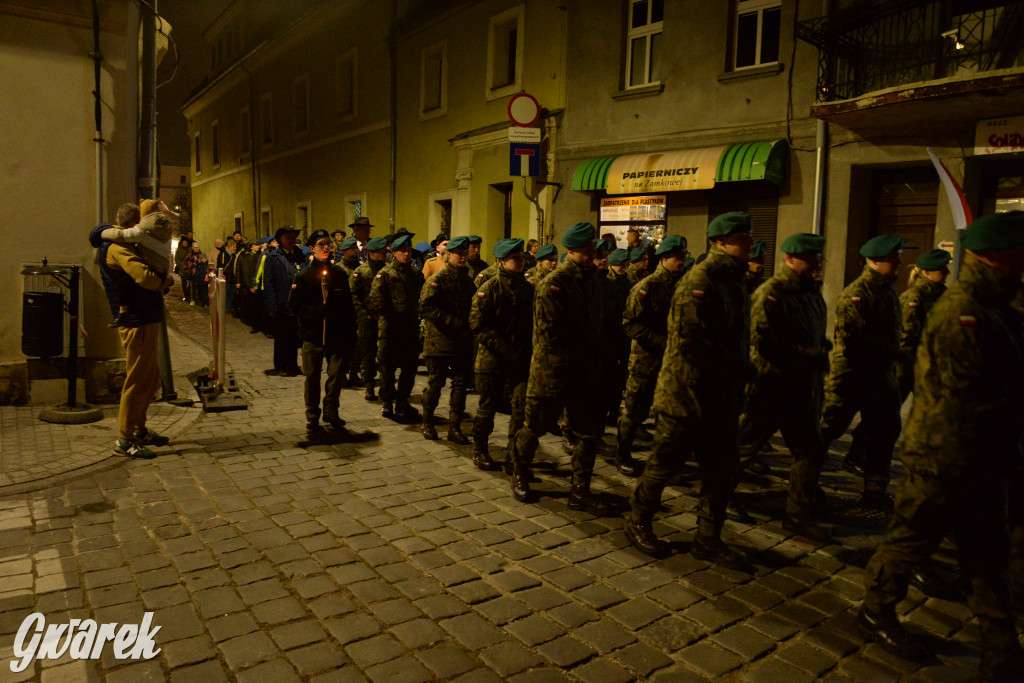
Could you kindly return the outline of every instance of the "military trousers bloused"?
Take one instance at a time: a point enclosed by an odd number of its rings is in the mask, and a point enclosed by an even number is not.
[[[358,372],[360,381],[364,387],[371,389],[375,387],[378,369],[378,325],[376,319],[368,322],[361,321],[358,327],[357,336],[352,359],[349,368],[350,372],[353,376]]]
[[[664,489],[691,458],[695,457],[700,468],[702,480],[699,496],[697,537],[704,539],[718,539],[725,521],[728,502],[736,484],[739,458],[737,435],[738,414],[721,411],[707,410],[702,417],[676,416],[661,412],[657,416],[654,443],[651,454],[631,496],[632,520],[638,524],[649,523],[660,504]]]
[[[525,398],[523,427],[519,429],[513,441],[512,458],[516,467],[528,469],[534,459],[539,443],[539,437],[551,431],[564,411],[567,416],[567,427],[575,439],[571,460],[573,474],[573,483],[588,486],[594,469],[599,441],[602,430],[599,404],[601,396],[597,387],[576,389],[571,393],[565,392],[555,396],[530,394],[528,390]]]
[[[414,385],[419,359],[418,329],[411,327],[401,335],[390,329],[387,337],[381,337],[378,342],[381,382],[379,394],[382,402],[395,404],[400,406],[407,404]]]
[[[345,354],[339,347],[325,347],[306,341],[301,346],[301,368],[305,377],[304,390],[305,414],[307,421],[317,422],[322,413],[327,420],[338,416],[339,399],[344,371]],[[322,369],[325,359],[327,363],[327,377],[324,388],[323,410],[321,414],[320,406]]]
[[[969,582],[968,601],[977,618],[983,647],[990,652],[1007,652],[1017,649],[1016,618],[1007,580],[1009,537],[1007,526],[1008,478],[993,472],[973,470],[965,475],[954,476],[920,472],[908,465],[896,488],[894,513],[883,539],[866,567],[864,608],[876,614],[893,617],[896,605],[906,596],[911,572],[924,564],[941,543],[947,532],[952,531],[957,543],[962,576]]]
[[[864,467],[864,492],[885,492],[890,479],[890,469],[894,448],[901,430],[901,406],[899,386],[892,372],[882,376],[876,375],[827,382],[825,398],[821,420],[821,433],[826,447],[846,431],[855,414],[860,413],[865,452]]]
[[[453,422],[460,420],[465,410],[467,388],[472,360],[467,350],[467,353],[454,356],[431,356],[425,358],[428,375],[427,384],[422,394],[422,405],[425,417],[433,414],[438,404],[446,379],[450,379],[451,387],[449,405],[449,420]]]
[[[119,412],[119,435],[121,439],[132,441],[135,432],[146,429],[147,410],[160,386],[160,381],[157,350],[157,342],[160,323],[152,323],[138,327],[119,327],[118,331],[121,342],[126,352],[125,361],[126,373],[121,392]]]
[[[659,368],[654,368],[652,375],[630,372],[626,384],[625,394],[617,427],[617,441],[620,449],[632,446],[639,428],[650,414],[657,382]]]
[[[793,457],[789,475],[789,489],[786,506],[786,514],[795,517],[807,517],[810,513],[827,450],[819,425],[820,407],[817,401],[790,396],[763,384],[752,388],[748,395],[747,409],[739,420],[739,451],[741,462],[755,458],[776,431],[780,431]]]
[[[511,414],[508,430],[507,450],[510,454],[514,437],[524,424],[525,401],[527,377],[518,377],[505,373],[479,372],[475,374],[476,389],[480,399],[473,423],[473,433],[474,445],[478,451],[486,450],[490,436],[494,428],[494,419],[499,405],[503,402],[507,388],[511,387]]]

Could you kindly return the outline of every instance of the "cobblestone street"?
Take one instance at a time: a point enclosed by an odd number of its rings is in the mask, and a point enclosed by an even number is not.
[[[838,469],[838,452],[833,452],[823,483],[837,505],[837,542],[820,549],[790,538],[780,525],[786,456],[780,440],[773,441],[780,463],[771,476],[742,483],[739,496],[757,520],[755,524],[728,523],[725,535],[757,565],[754,576],[707,565],[685,553],[696,522],[690,478],[669,490],[655,529],[680,551],[668,559],[652,560],[629,547],[622,534],[623,519],[568,511],[569,463],[558,438],[544,437],[538,459],[540,503],[528,505],[513,500],[504,474],[481,472],[471,464],[472,447],[425,441],[416,426],[381,420],[379,403],[364,402],[361,390],[343,389],[341,413],[354,432],[373,432],[377,437],[332,444],[309,443],[304,430],[301,378],[269,377],[272,341],[231,319],[228,328],[228,362],[251,403],[248,410],[213,414],[161,406],[173,442],[153,461],[104,460],[101,467],[32,487],[0,489],[0,680],[219,681],[410,681],[672,680],[803,681],[967,680],[977,672],[977,630],[964,604],[926,598],[914,589],[900,608],[912,630],[930,638],[940,663],[921,669],[862,643],[852,627],[866,563],[881,531],[880,522],[843,506],[857,494],[859,481]],[[15,633],[28,614],[41,611],[49,624],[89,618],[102,622],[138,623],[151,610],[161,653],[150,661],[117,661],[108,646],[99,661],[37,661],[20,674],[10,672]],[[180,376],[207,363],[198,349],[209,347],[207,312],[177,302],[169,310],[175,370]],[[4,475],[20,466],[10,449],[19,447],[25,463],[35,462],[33,449],[53,447],[12,433],[34,428],[24,413],[4,415]],[[624,505],[633,483],[599,458],[593,485]],[[491,451],[501,453],[507,416],[499,416]],[[101,436],[107,450],[116,436],[112,428]],[[614,436],[608,430],[605,455],[611,458]],[[190,386],[179,385],[178,394],[194,399]]]

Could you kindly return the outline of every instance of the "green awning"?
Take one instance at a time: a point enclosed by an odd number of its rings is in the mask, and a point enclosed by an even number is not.
[[[617,157],[612,156],[591,159],[586,161],[577,168],[572,179],[572,190],[589,191],[602,190],[606,188],[609,169],[612,163]]]
[[[765,180],[781,186],[786,174],[789,151],[788,144],[785,140],[731,144],[727,146],[619,156],[600,157],[586,160],[577,167],[572,180],[572,189],[579,191],[608,191],[612,194],[627,192],[631,189],[617,182],[615,189],[608,188],[609,173],[614,170],[617,174],[632,180],[638,177],[649,178],[675,177],[680,170],[688,174],[692,172],[694,177],[686,176],[682,180],[691,182],[658,182],[648,192],[709,188],[718,182]],[[717,154],[717,164],[713,181],[708,173],[701,179],[696,177],[700,164],[696,161],[685,162],[680,160],[704,159],[708,166],[714,163]],[[690,167],[679,169],[673,168],[681,165]]]

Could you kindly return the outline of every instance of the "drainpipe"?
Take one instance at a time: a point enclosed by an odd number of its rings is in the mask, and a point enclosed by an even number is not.
[[[92,0],[93,20],[93,50],[89,53],[94,63],[94,130],[96,189],[96,224],[104,222],[104,188],[103,165],[103,145],[105,141],[102,136],[101,68],[102,56],[100,49],[100,26],[98,0]]]
[[[397,160],[397,38],[394,32],[397,21],[397,0],[391,0],[391,29],[388,40],[390,76],[390,200],[389,232],[394,235],[396,227]]]
[[[813,202],[812,232],[816,235],[824,235],[824,225],[825,203],[827,188],[828,144],[828,125],[826,121],[819,118],[816,124],[816,160]],[[830,11],[830,0],[822,0],[823,18],[827,21]]]
[[[152,6],[142,2],[142,56],[141,82],[142,98],[141,103],[139,155],[137,172],[139,195],[141,199],[155,199],[157,195],[155,163],[156,158],[155,143],[156,117],[156,10],[157,0],[152,0]]]
[[[255,127],[254,123],[256,114],[256,107],[254,75],[246,66],[243,59],[239,64],[240,68],[248,75],[249,87],[249,129],[247,133],[249,137],[253,210],[254,234],[260,234],[261,229],[260,198],[260,179],[256,146]]]

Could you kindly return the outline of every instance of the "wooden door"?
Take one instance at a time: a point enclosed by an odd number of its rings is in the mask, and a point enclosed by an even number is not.
[[[882,170],[875,172],[873,196],[874,216],[873,234],[878,235],[899,233],[905,241],[899,277],[896,286],[898,292],[905,291],[910,272],[919,256],[935,248],[935,228],[939,183],[938,177],[931,166],[920,168]]]

